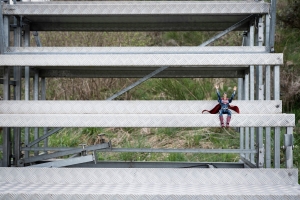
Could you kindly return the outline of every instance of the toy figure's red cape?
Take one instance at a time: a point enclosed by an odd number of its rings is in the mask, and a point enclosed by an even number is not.
[[[212,114],[214,114],[218,113],[221,108],[221,106],[222,105],[218,104],[211,110],[203,110],[202,113],[207,112],[208,112]],[[238,107],[236,106],[232,106],[230,104],[228,108],[234,111],[239,114],[240,112]]]

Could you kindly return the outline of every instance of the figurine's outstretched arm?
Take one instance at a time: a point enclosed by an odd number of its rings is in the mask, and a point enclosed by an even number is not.
[[[230,104],[235,96],[237,87],[235,85],[233,89],[234,91],[232,94],[231,99],[230,97],[229,102]]]
[[[218,97],[218,102],[221,103],[221,98],[218,88],[219,90],[219,86],[217,85],[215,85],[216,90]]]

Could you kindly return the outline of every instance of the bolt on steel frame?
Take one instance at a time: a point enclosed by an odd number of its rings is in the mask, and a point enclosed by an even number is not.
[[[30,127],[25,127],[24,148],[21,144],[21,131],[20,127],[3,127],[3,142],[2,149],[3,155],[2,166],[22,166],[26,163],[39,161],[59,155],[68,155],[80,152],[80,147],[74,150],[64,149],[60,153],[45,155],[38,155],[40,151],[46,151],[52,149],[47,147],[47,137],[62,129],[60,127],[44,128],[43,137],[39,136],[39,128],[34,128],[34,141],[30,141]],[[240,127],[240,149],[236,150],[206,150],[202,149],[196,150],[174,150],[162,149],[154,150],[142,149],[138,150],[126,149],[109,149],[110,143],[100,147],[91,147],[92,150],[109,151],[132,152],[188,152],[225,153],[231,152],[240,153],[242,159],[247,165],[260,168],[264,167],[268,168],[272,167],[271,162],[271,127]],[[243,73],[242,77],[238,76],[238,99],[247,101],[260,100],[280,100],[280,69],[279,65],[272,66],[250,65]],[[252,14],[238,21],[217,35],[200,45],[201,48],[213,42],[222,36],[237,29],[241,26],[249,25],[248,30],[243,34],[243,47],[264,47],[270,54],[274,53],[274,41],[276,17],[276,0],[272,0],[270,6],[270,11],[266,14]],[[25,101],[30,101],[30,79],[33,78],[33,100],[45,100],[46,88],[45,76],[41,76],[41,70],[46,73],[47,69],[32,68],[29,61],[27,66],[16,66],[12,67],[7,64],[3,64],[3,100],[11,100],[11,80],[13,77],[13,100],[21,100],[21,87],[22,69],[24,69],[25,91],[24,95]],[[23,19],[22,15],[9,13],[15,10],[2,1],[0,9],[0,40],[1,48],[0,55],[19,55],[15,52],[8,52],[9,48],[13,51],[17,51],[20,46],[29,47],[31,26],[30,22]],[[284,142],[284,147],[286,154],[286,167],[291,168],[293,164],[292,155],[292,150],[293,142],[292,137],[293,127],[290,126],[286,128],[286,134]],[[154,68],[153,72],[143,76],[139,81],[108,99],[111,100],[115,98],[119,95],[140,84],[150,78],[155,77],[170,68],[167,66],[160,66],[160,68]],[[280,168],[280,127],[274,127],[274,168]],[[33,34],[38,47],[42,46],[38,36],[38,32],[34,30]],[[13,39],[15,50],[10,45],[10,30],[14,31]],[[38,147],[38,143],[44,139],[44,147]],[[34,151],[34,156],[29,156],[29,151]],[[41,8],[42,4],[36,4],[37,8]],[[35,55],[41,55],[44,53],[35,52]],[[11,24],[12,15],[14,16],[13,24]],[[22,158],[21,151],[24,151],[24,158]],[[18,52],[21,56],[27,53]],[[26,6],[26,4],[20,4],[19,6]],[[75,162],[80,164],[80,160]],[[63,55],[64,51],[59,53]],[[27,63],[28,59],[23,62]],[[193,30],[190,26],[189,29]]]

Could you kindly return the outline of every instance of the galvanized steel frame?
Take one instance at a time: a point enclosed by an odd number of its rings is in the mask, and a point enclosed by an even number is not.
[[[175,53],[176,55],[181,53],[183,57],[182,58],[190,56],[195,53],[198,54],[204,54],[199,52],[199,50],[208,53],[202,56],[209,56],[209,54],[215,54],[221,52],[234,51],[229,53],[238,54],[242,56],[241,57],[250,52],[254,55],[256,53],[264,53],[267,51],[273,51],[275,30],[275,19],[276,1],[272,0],[271,5],[271,20],[270,27],[268,27],[268,20],[266,27],[266,47],[261,48],[259,47],[244,47],[240,48],[222,47],[218,49],[220,47],[212,47],[200,49],[187,47],[187,48],[180,49]],[[61,54],[65,54],[64,57],[73,56],[72,54],[85,54],[88,50],[89,54],[97,54],[97,57],[102,50],[105,55],[108,49],[109,48],[83,48],[83,51],[79,52],[77,48],[39,48],[41,49],[33,48],[16,48],[8,47],[3,50],[6,55],[12,54],[16,54],[21,57],[25,54],[23,58],[29,58],[31,53],[36,57],[40,56],[44,58],[43,55],[47,53],[47,57],[57,53]],[[274,99],[279,99],[279,66],[276,66],[282,63],[282,55],[278,55],[273,61],[277,61],[279,62],[266,63],[262,62],[258,63],[252,63],[248,62],[242,63],[233,63],[223,62],[222,65],[226,65],[233,64],[237,65],[241,64],[246,65],[251,64],[255,65],[258,64],[267,65],[267,73],[266,77],[269,77],[266,80],[266,87],[269,88],[270,83],[270,65],[276,65],[274,68]],[[232,7],[234,4],[239,4],[238,6],[243,5],[236,2],[232,2],[233,4],[226,2],[218,3],[219,5],[222,4],[222,9],[218,12],[227,12],[224,8],[225,3],[231,11],[238,13],[249,12],[248,6],[253,6],[257,7],[259,5],[261,10],[260,14],[266,14],[269,12],[268,8],[269,8],[268,4],[263,3],[259,4],[251,2],[245,8],[245,4],[241,7]],[[22,3],[18,3],[18,5],[4,5],[4,27],[8,25],[8,19],[7,15],[18,15],[18,9],[21,7],[21,12],[27,12],[26,9],[33,9],[30,4],[27,5]],[[55,9],[50,11],[52,15],[54,13],[59,14],[68,15],[73,13],[72,2],[50,2],[51,6]],[[169,52],[166,55],[166,50],[170,51],[171,48],[141,48],[143,50],[136,50],[139,48],[134,48],[128,52],[135,54],[152,54],[165,54],[162,56],[168,56]],[[244,86],[246,91],[243,91],[246,100],[248,97],[248,87],[249,79],[250,77],[250,98],[251,100],[254,93],[254,89],[251,89],[251,87],[254,82],[252,75],[254,69],[250,67],[250,76],[247,75],[245,78],[245,82]],[[275,167],[279,167],[278,165],[280,157],[279,156],[279,150],[280,140],[279,136],[280,132],[280,127],[275,127]],[[154,12],[162,12],[159,7],[164,3],[162,1],[155,9],[151,3],[153,2],[143,2],[143,11],[136,9],[140,12],[137,14],[145,14],[151,10],[151,15]],[[45,3],[33,3],[34,9],[28,12],[28,13],[40,15],[41,14],[50,14],[44,11],[37,9],[37,7],[43,7]],[[118,13],[120,8],[124,14],[133,14],[131,13],[127,13],[126,9],[129,8],[122,5],[113,5],[114,10],[109,10],[109,14],[114,14],[114,12]],[[215,14],[215,11],[211,12],[212,9],[209,8],[209,2],[207,6],[200,9],[200,7],[196,7],[196,11],[195,12],[203,14]],[[9,68],[5,66],[4,81],[4,87],[8,89],[9,85],[7,81],[9,76]],[[92,8],[97,10],[98,9],[97,4],[95,8],[95,3],[85,2],[85,6],[84,4],[78,6],[88,9]],[[116,48],[112,48],[112,52],[108,50],[109,54],[121,54],[120,51],[128,51],[128,48],[122,48],[118,49]],[[59,13],[60,11],[58,4],[64,4],[68,5],[64,11],[64,13]],[[28,83],[29,77],[29,67],[26,67],[26,78],[27,84],[26,88],[30,89]],[[246,142],[245,140],[246,147],[246,151],[242,150],[242,151],[247,152],[249,140],[248,134],[246,128]],[[196,64],[203,65],[211,65],[210,62],[197,61]],[[251,151],[255,150],[254,149],[254,143],[252,143],[253,138],[251,130]],[[173,13],[177,14],[186,12],[180,7],[180,11],[179,10]],[[4,166],[9,165],[9,161],[6,155],[6,161],[4,161]],[[104,6],[110,6],[115,3],[109,2],[101,2],[108,5]],[[211,63],[214,64],[220,65],[220,60]],[[271,95],[271,91],[269,93],[267,88],[266,93],[267,97]],[[37,99],[38,91],[35,89],[35,95],[35,99]],[[10,148],[3,144],[4,151]],[[14,66],[22,63],[13,63],[9,66]],[[41,138],[38,138],[36,137],[34,142],[40,141]],[[7,33],[5,34],[5,31],[8,31],[8,29],[4,29],[4,33],[7,37],[9,37]],[[38,79],[38,71],[36,71],[36,75],[35,80]],[[292,132],[290,126],[288,129],[288,133]],[[35,81],[35,88],[36,88],[38,83],[39,82]],[[47,135],[52,135],[48,133],[44,136],[42,138],[46,138]],[[180,2],[170,2],[176,4],[180,4]],[[185,9],[190,13],[192,9]],[[5,96],[9,95],[9,93],[5,91]],[[65,65],[70,66],[75,63],[67,64]],[[174,7],[170,6],[175,9],[179,9],[179,7]],[[233,54],[228,54],[228,58],[229,58]],[[131,2],[128,4],[135,4],[135,2]],[[6,132],[9,130],[9,128],[5,128]],[[252,154],[250,160],[253,162]],[[29,101],[29,97],[27,94],[26,97]],[[173,12],[174,11],[169,10],[166,12]],[[270,55],[273,57],[270,59],[274,59],[274,55]],[[106,12],[106,11],[102,9],[101,12]],[[261,34],[261,28],[258,33]],[[8,44],[7,39],[4,41]],[[32,64],[34,67],[37,63]],[[195,9],[195,5],[191,6]],[[176,47],[172,51],[176,51]],[[160,62],[157,66],[161,66]],[[80,2],[75,3],[80,5]],[[2,65],[7,65],[7,62]],[[191,63],[192,66],[196,63]],[[182,65],[175,64],[181,67]],[[7,145],[7,141],[10,141],[5,139]],[[252,13],[257,14],[255,11]],[[39,42],[37,39],[37,45]],[[31,63],[25,63],[29,65]],[[67,13],[71,11],[72,13]],[[221,54],[217,56],[222,56]],[[241,145],[243,142],[241,140]],[[93,55],[90,56],[93,58]],[[22,10],[24,8],[26,10]],[[98,10],[97,14],[99,14]],[[83,15],[86,13],[82,13]],[[5,45],[6,47],[9,45]],[[148,51],[145,53],[144,51]],[[27,62],[28,60],[24,60]],[[10,98],[6,98],[7,100]],[[290,152],[289,157],[290,159]],[[119,56],[115,55],[113,56]],[[19,87],[19,85],[16,86]]]

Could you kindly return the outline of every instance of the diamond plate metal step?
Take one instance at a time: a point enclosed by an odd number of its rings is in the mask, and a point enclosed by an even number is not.
[[[0,126],[5,127],[219,127],[220,125],[218,114],[210,115],[212,114],[0,114]],[[295,114],[233,114],[230,124],[231,127],[291,127],[295,126]]]
[[[132,169],[128,168],[118,169],[101,169],[91,168],[87,169],[73,168],[0,168],[0,198],[5,199],[94,199],[102,198],[107,199],[196,199],[210,199],[214,198],[219,199],[291,199],[299,199],[300,195],[300,188],[298,184],[298,174],[297,169],[189,169],[163,169],[159,168],[155,169],[148,168],[140,169]]]
[[[8,54],[4,55],[0,55],[0,66],[27,66],[50,67],[67,67],[65,66],[74,67],[123,67],[128,66],[132,67],[149,66],[154,66],[158,67],[163,66],[180,67],[222,66],[236,67],[254,65],[279,65],[283,64],[283,53],[275,53],[271,54],[267,53],[255,54],[251,53],[245,54],[218,54],[83,54],[79,55],[69,54],[63,55],[59,54],[43,55],[39,54],[19,55],[12,55]]]
[[[174,101],[167,100],[163,101],[155,100],[115,101],[104,101],[106,100],[98,101],[53,101],[49,100],[45,101],[8,101],[2,100],[0,106],[0,114],[201,114],[203,110],[209,110],[218,104],[217,100],[212,101],[200,101],[196,100],[192,101],[184,100],[186,101]],[[235,100],[230,104],[238,106],[241,114],[278,114],[282,113],[282,100],[271,100],[265,101],[255,100],[251,101]]]
[[[8,47],[5,51],[6,54],[87,54],[85,53],[94,54],[165,54],[175,54],[179,53],[194,54],[203,54],[228,53],[265,53],[269,52],[268,48],[261,46],[205,46],[207,47],[194,46],[167,47],[164,46],[158,47],[159,46],[155,47]]]
[[[219,120],[217,114],[201,114],[204,109],[212,109],[217,103],[217,101],[2,101],[0,105],[0,126],[7,127],[219,127]],[[282,110],[282,105],[281,101],[234,101],[234,105],[239,106],[241,114],[233,114],[231,123],[231,127],[287,127],[295,125],[295,118],[294,114],[280,114]]]
[[[224,30],[251,15],[269,13],[270,4],[265,2],[243,1],[119,1],[115,2],[111,1],[95,1],[91,2],[85,1],[75,1],[62,2],[49,1],[45,2],[30,2],[22,3],[18,2],[12,5],[3,5],[3,11],[4,15],[14,16],[19,15],[30,22],[30,27],[31,31],[77,30],[86,31],[98,30],[99,31],[150,30]],[[238,30],[247,30],[249,23],[245,23]]]

